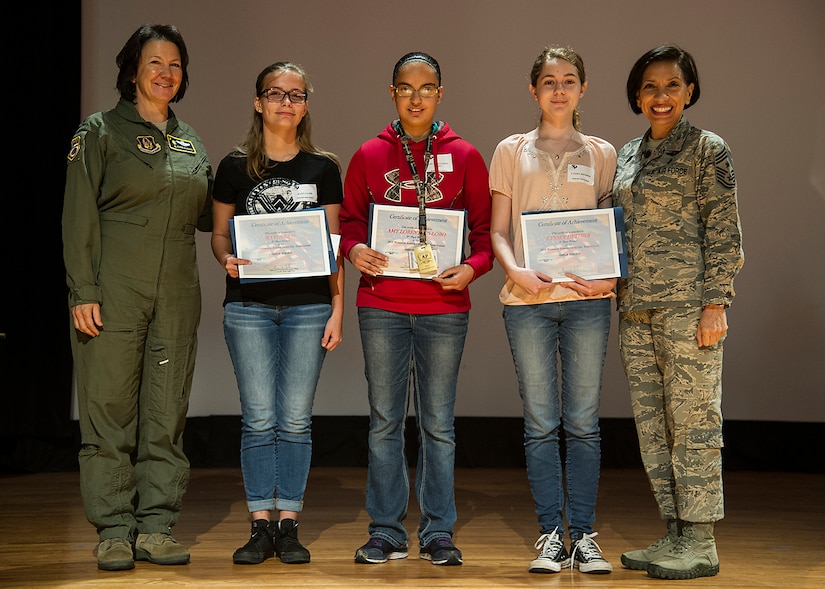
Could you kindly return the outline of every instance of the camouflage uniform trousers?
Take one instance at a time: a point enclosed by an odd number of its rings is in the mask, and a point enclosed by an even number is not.
[[[699,348],[695,339],[702,308],[677,307],[620,312],[619,331],[620,352],[628,382],[643,464],[662,518],[694,522],[711,522],[721,520],[724,515],[721,450],[723,444],[721,402],[722,340],[713,346]]]

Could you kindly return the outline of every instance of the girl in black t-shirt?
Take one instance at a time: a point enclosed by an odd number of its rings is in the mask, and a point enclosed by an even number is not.
[[[220,162],[213,191],[214,207],[213,254],[227,272],[224,306],[224,332],[239,387],[242,415],[241,464],[247,503],[252,521],[252,533],[248,543],[234,552],[235,564],[258,564],[276,554],[284,563],[309,563],[310,553],[297,539],[297,515],[301,511],[311,459],[311,417],[315,391],[325,353],[336,348],[342,338],[344,275],[340,258],[330,267],[333,274],[298,278],[242,279],[238,269],[253,262],[236,256],[230,227],[233,219],[242,215],[277,214],[323,207],[330,234],[338,234],[338,216],[343,194],[339,163],[335,156],[312,145],[308,93],[312,91],[303,68],[293,63],[277,62],[264,69],[257,78],[252,123],[245,142]]]

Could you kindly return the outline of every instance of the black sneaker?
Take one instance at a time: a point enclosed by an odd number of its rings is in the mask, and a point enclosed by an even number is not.
[[[532,573],[556,573],[560,572],[562,568],[568,565],[570,561],[567,551],[558,533],[558,527],[551,533],[542,534],[536,542],[534,547],[540,551],[536,559],[533,560],[528,567],[528,571]]]
[[[304,547],[300,543],[297,536],[298,523],[291,519],[285,519],[280,521],[279,525],[273,526],[273,537],[275,548],[275,552],[282,562],[288,564],[301,564],[310,562],[310,552]]]
[[[432,561],[432,564],[445,566],[460,565],[463,563],[461,551],[454,546],[450,538],[446,537],[437,537],[424,546],[420,547],[420,558]]]
[[[389,560],[402,559],[408,557],[408,550],[407,546],[397,547],[393,545],[385,539],[378,537],[371,537],[369,541],[358,549],[355,554],[354,562],[364,564],[380,564],[385,563]]]
[[[585,534],[579,539],[573,541],[571,545],[571,566],[578,568],[582,573],[605,574],[612,572],[612,565],[602,556],[600,547],[593,539],[598,533],[594,532],[590,534]]]
[[[260,564],[265,560],[274,556],[275,550],[273,542],[271,528],[275,526],[270,522],[263,519],[252,521],[252,527],[251,536],[248,542],[242,547],[236,550],[233,555],[233,562],[236,564]]]

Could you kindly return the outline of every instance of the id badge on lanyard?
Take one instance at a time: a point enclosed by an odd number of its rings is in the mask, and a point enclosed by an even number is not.
[[[414,180],[419,207],[419,243],[414,249],[414,254],[420,273],[425,274],[433,274],[437,273],[437,267],[431,246],[427,241],[426,201],[425,186],[418,173],[409,145],[408,138],[402,129],[398,129],[406,159]],[[432,156],[432,150],[433,132],[428,136],[424,156],[424,168],[426,169]]]

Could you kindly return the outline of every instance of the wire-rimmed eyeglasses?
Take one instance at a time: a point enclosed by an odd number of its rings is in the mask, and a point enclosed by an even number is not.
[[[430,84],[425,85],[417,89],[405,84],[402,84],[398,86],[393,86],[394,93],[398,97],[409,98],[417,93],[422,98],[434,98],[440,93],[440,87]]]

